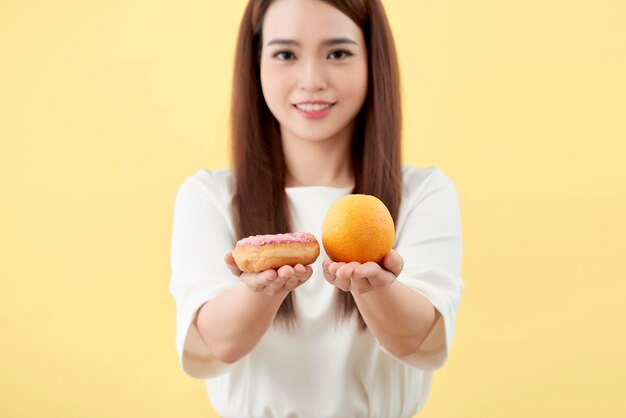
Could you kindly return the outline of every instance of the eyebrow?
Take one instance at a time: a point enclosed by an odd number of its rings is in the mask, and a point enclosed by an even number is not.
[[[331,38],[323,41],[321,45],[327,46],[331,46],[341,44],[352,44],[357,45],[357,43],[351,39],[346,37],[339,38]],[[279,39],[274,39],[268,42],[266,46],[275,45],[285,45],[300,46],[300,43],[294,40],[289,39],[285,39],[277,38]]]

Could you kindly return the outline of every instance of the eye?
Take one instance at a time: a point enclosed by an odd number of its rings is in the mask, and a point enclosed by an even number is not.
[[[350,51],[346,50],[335,50],[337,51],[332,51],[329,55],[330,58],[334,60],[340,59],[344,59],[354,55]]]
[[[291,60],[295,58],[295,55],[290,51],[280,51],[273,54],[273,57],[278,59],[281,60]]]

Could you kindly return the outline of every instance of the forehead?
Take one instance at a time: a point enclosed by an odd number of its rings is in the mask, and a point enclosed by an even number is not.
[[[263,39],[282,38],[295,39],[303,41],[321,39],[340,36],[350,36],[357,39],[361,39],[362,35],[360,28],[346,15],[328,3],[321,0],[275,0],[270,5],[263,19]]]

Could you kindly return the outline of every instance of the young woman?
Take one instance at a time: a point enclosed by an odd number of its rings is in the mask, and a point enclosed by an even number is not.
[[[401,166],[399,78],[394,44],[380,0],[250,0],[241,22],[235,66],[232,112],[232,170],[199,171],[185,179],[176,196],[171,253],[172,273],[170,290],[177,304],[177,348],[183,370],[191,376],[205,380],[211,402],[221,417],[385,417],[411,417],[425,405],[431,383],[432,371],[444,365],[450,346],[463,283],[460,276],[462,245],[457,193],[453,182],[438,169]],[[391,212],[396,228],[395,248],[379,263],[335,263],[323,251],[313,265],[286,266],[257,273],[241,273],[230,253],[239,239],[252,235],[310,231],[320,239],[323,216],[334,201],[349,193],[371,194],[382,200]]]

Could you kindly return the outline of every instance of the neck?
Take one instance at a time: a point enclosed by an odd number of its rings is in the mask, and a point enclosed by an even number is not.
[[[323,186],[338,187],[354,187],[354,178],[351,157],[351,131],[346,134],[326,140],[320,141],[305,140],[291,136],[282,135],[283,152],[287,169],[285,181],[287,187]]]

